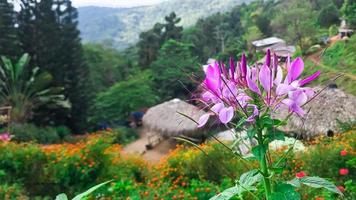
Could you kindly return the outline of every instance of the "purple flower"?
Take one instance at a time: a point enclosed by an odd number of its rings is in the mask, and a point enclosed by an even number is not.
[[[305,111],[301,108],[307,101],[313,97],[314,91],[312,88],[302,87],[314,80],[320,75],[319,70],[310,76],[303,79],[299,79],[304,69],[304,61],[299,57],[291,62],[290,57],[287,58],[286,68],[287,72],[285,77],[283,73],[282,67],[278,65],[278,58],[274,53],[272,57],[269,49],[266,55],[266,61],[261,67],[257,66],[248,66],[245,55],[243,54],[240,61],[235,64],[231,57],[229,61],[229,68],[226,68],[224,64],[216,62],[214,65],[209,65],[206,70],[206,76],[203,85],[204,90],[201,96],[202,101],[211,108],[209,113],[201,116],[198,123],[200,127],[204,126],[212,115],[218,117],[221,123],[226,124],[230,122],[235,116],[240,117],[243,113],[247,118],[247,122],[254,122],[259,115],[263,115],[270,111],[274,112],[278,109],[285,109],[300,116],[305,116]]]

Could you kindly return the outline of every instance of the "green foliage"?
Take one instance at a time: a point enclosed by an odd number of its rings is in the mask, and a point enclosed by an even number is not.
[[[176,40],[169,40],[164,44],[160,50],[158,59],[154,62],[151,65],[153,81],[162,99],[165,100],[177,97],[182,98],[189,96],[189,92],[193,92],[195,90],[195,86],[193,74],[200,71],[200,68],[195,57],[192,56],[191,49],[191,45],[175,41]],[[197,76],[200,77],[199,73]]]
[[[322,9],[319,14],[318,18],[318,22],[321,26],[325,27],[329,27],[332,25],[339,24],[340,20],[339,19],[339,12],[335,5],[331,4],[329,4],[329,5],[323,8]]]
[[[341,9],[342,17],[346,19],[347,22],[351,27],[352,28],[356,27],[356,4],[355,0],[345,0],[343,5]]]
[[[149,71],[145,71],[134,75],[125,81],[119,82],[114,85],[107,90],[98,94],[96,98],[94,108],[93,117],[92,121],[98,122],[103,120],[107,121],[111,121],[125,119],[129,116],[130,112],[131,112],[144,107],[148,107],[154,105],[157,101],[157,97],[153,89],[151,80],[151,76]]]
[[[84,199],[91,194],[96,190],[103,186],[107,184],[112,181],[109,181],[102,183],[94,186],[89,189],[86,191],[74,197],[72,200],[80,200]],[[56,200],[68,200],[68,198],[66,194],[62,193],[63,194],[60,194],[56,196]]]
[[[35,119],[36,123],[43,124],[53,123],[56,124],[65,124],[77,132],[81,132],[86,125],[87,112],[90,101],[90,97],[91,91],[88,84],[88,69],[85,65],[82,54],[82,50],[79,35],[77,28],[77,11],[72,5],[70,0],[47,1],[25,0],[19,2],[21,9],[18,14],[17,25],[18,23],[18,33],[21,45],[21,52],[28,52],[32,58],[30,67],[38,66],[41,71],[48,71],[53,77],[53,87],[64,87],[63,95],[68,99],[71,104],[71,110],[65,110],[46,105],[41,106],[36,112],[38,114]],[[32,71],[31,67],[28,71]]]
[[[65,130],[59,127],[59,129],[54,128],[50,127],[38,127],[32,124],[15,124],[11,126],[11,133],[16,137],[12,138],[16,141],[21,142],[27,142],[32,141],[38,143],[45,144],[49,144],[56,143],[60,142],[62,137],[58,134],[68,134],[69,133]]]
[[[24,189],[21,185],[17,184],[10,184],[12,185],[6,184],[0,184],[0,199],[5,200],[15,200],[19,199],[23,200],[27,200],[28,198]]]
[[[309,48],[313,43],[316,39],[317,29],[318,31],[317,18],[317,12],[311,8],[310,2],[305,0],[299,1],[286,1],[280,4],[276,17],[273,19],[272,24],[275,33],[286,39],[290,42],[296,42],[300,46],[303,51]]]
[[[165,42],[171,39],[176,40],[181,40],[183,28],[176,25],[180,22],[180,18],[177,18],[176,14],[173,11],[170,15],[166,16],[164,24],[156,23],[152,29],[147,31],[140,34],[140,40],[137,44],[139,50],[138,55],[139,53],[139,64],[143,67],[149,66],[152,62],[156,60],[158,55],[158,51]]]
[[[90,78],[89,79],[91,83],[94,92],[101,92],[105,90],[113,85],[119,81],[125,80],[129,75],[133,73],[134,68],[128,59],[123,54],[112,48],[97,44],[84,44],[83,47],[85,60],[90,72],[89,73]]]
[[[63,88],[55,87],[51,87],[52,81],[52,77],[49,73],[43,72],[39,72],[39,68],[34,68],[31,72],[27,73],[30,59],[28,54],[24,54],[16,63],[11,62],[8,58],[2,56],[2,62],[0,68],[0,84],[1,82],[0,90],[2,94],[0,100],[2,105],[11,106],[11,120],[14,122],[26,122],[34,116],[35,109],[42,105],[50,105],[60,107],[68,107],[69,105],[64,101],[64,97],[61,93]]]
[[[15,59],[18,55],[19,47],[19,43],[17,35],[17,31],[15,27],[16,19],[16,15],[11,2],[2,0],[1,2],[0,0],[0,36],[1,34],[0,41],[0,55],[5,56],[7,56],[13,59]]]
[[[113,142],[120,144],[127,144],[139,138],[138,131],[136,129],[124,127],[118,127],[113,130],[114,134],[115,132],[115,137]]]
[[[331,27],[330,25],[328,32],[329,32],[329,36],[334,36],[338,34],[338,26],[336,25],[332,25]]]

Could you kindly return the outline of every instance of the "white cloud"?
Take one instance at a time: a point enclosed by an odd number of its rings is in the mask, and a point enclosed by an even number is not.
[[[88,6],[93,6],[112,7],[132,7],[139,6],[156,4],[168,0],[72,0],[73,4],[75,7]]]

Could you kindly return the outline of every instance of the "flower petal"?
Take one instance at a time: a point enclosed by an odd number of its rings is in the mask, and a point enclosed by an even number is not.
[[[232,58],[231,56],[229,61],[230,63],[230,75],[232,80],[234,80],[235,68],[233,56]]]
[[[222,123],[225,124],[229,123],[232,119],[234,115],[234,111],[233,107],[229,106],[231,107],[221,109],[220,113],[219,114],[219,118]]]
[[[281,82],[283,77],[283,73],[281,68],[279,65],[277,68],[276,77],[274,81],[275,85],[277,85],[278,86]]]
[[[256,83],[252,80],[251,79],[250,77],[247,77],[247,84],[250,90],[260,95],[261,95],[261,92],[259,88]]]
[[[259,80],[261,84],[266,92],[270,92],[271,88],[271,71],[268,66],[264,64],[261,68],[260,71],[259,76]]]
[[[300,106],[306,103],[308,99],[307,95],[301,90],[296,90],[298,91],[293,91],[289,93],[289,99],[293,100],[295,104],[296,103],[299,107]]]
[[[299,57],[295,59],[292,63],[290,67],[290,70],[288,72],[289,83],[290,83],[295,80],[300,76],[304,69],[304,63],[302,59],[302,58]]]
[[[204,126],[207,122],[210,116],[210,115],[208,112],[207,114],[203,114],[199,119],[198,122],[198,126],[199,128]]]
[[[314,80],[319,76],[321,72],[319,71],[316,72],[310,76],[300,81],[299,80],[299,85],[302,86],[303,86]]]
[[[218,103],[214,105],[210,110],[216,114],[218,114],[221,110],[222,109],[225,107],[223,103]]]
[[[240,67],[241,75],[242,77],[246,77],[247,73],[247,66],[246,57],[244,53],[243,53],[241,58],[241,62]]]
[[[276,89],[276,94],[279,96],[286,94],[290,91],[294,90],[295,88],[287,84],[279,84]]]
[[[253,107],[253,112],[251,116],[249,116],[247,120],[245,121],[250,122],[254,121],[255,117],[259,115],[259,111],[256,105],[250,104],[249,107]]]

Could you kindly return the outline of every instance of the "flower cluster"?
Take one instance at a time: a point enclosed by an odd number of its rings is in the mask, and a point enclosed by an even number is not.
[[[0,141],[6,142],[11,140],[12,136],[8,133],[6,132],[2,134],[0,134]]]
[[[257,116],[270,112],[275,112],[279,109],[285,109],[302,117],[306,114],[302,107],[307,101],[313,97],[314,93],[313,89],[304,86],[315,79],[320,75],[319,71],[304,79],[299,79],[304,69],[304,65],[303,60],[299,57],[292,61],[288,58],[285,66],[283,67],[278,64],[278,59],[276,55],[271,56],[270,50],[268,50],[263,65],[248,66],[245,55],[242,55],[240,62],[235,63],[231,57],[228,69],[223,63],[216,62],[212,65],[208,66],[205,71],[205,79],[201,85],[203,89],[201,96],[201,100],[210,110],[210,112],[200,117],[199,122],[199,127],[204,126],[212,115],[218,116],[220,122],[226,124],[230,122],[236,114],[242,114],[247,116],[247,122],[253,122]],[[288,71],[284,77],[283,71]]]

